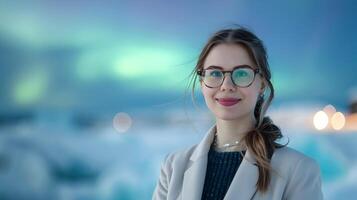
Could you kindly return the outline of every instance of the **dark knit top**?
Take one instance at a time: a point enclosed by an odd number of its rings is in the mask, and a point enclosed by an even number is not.
[[[207,168],[206,173],[204,186],[201,200],[219,200],[223,199],[242,160],[242,157],[238,151],[232,152],[217,152],[212,147],[209,151],[208,156]],[[242,151],[243,155],[245,154],[245,151]]]

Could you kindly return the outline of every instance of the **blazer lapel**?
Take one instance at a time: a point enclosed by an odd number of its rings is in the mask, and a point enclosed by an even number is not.
[[[190,157],[187,168],[184,174],[184,177],[182,191],[182,199],[187,200],[194,200],[201,199],[205,178],[207,163],[207,155],[213,140],[216,129],[215,125],[209,129],[204,138],[198,145]]]
[[[182,191],[182,199],[185,200],[196,200],[201,199],[201,197],[203,189],[205,177],[206,168],[207,162],[207,158],[203,157],[199,160],[194,162],[192,165],[184,174],[183,186]]]
[[[252,156],[251,151],[247,150],[243,160],[242,161],[233,179],[224,199],[225,200],[230,200],[234,199],[247,200],[252,199],[257,191],[256,186],[259,174],[258,168],[255,164],[254,166],[255,160]]]

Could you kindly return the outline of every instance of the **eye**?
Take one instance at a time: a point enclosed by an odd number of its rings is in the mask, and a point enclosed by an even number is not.
[[[239,77],[244,77],[248,76],[248,73],[246,71],[242,70],[238,70],[236,73],[236,76]]]
[[[254,76],[254,72],[250,69],[238,69],[234,70],[233,74],[233,78],[245,79],[250,78],[253,76]]]
[[[208,74],[210,75],[208,76],[215,77],[221,77],[222,76],[222,72],[218,70],[212,70],[208,71],[209,73]]]

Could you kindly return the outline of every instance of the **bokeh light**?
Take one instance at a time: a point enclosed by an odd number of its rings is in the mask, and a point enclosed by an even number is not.
[[[317,130],[321,130],[327,127],[329,120],[327,114],[323,111],[319,111],[314,115],[313,119],[313,123],[315,127]]]
[[[120,133],[123,133],[128,131],[132,125],[132,120],[130,116],[127,113],[121,112],[115,115],[113,119],[113,126],[116,131]]]
[[[327,105],[323,108],[323,110],[327,115],[330,119],[332,117],[335,112],[336,114],[336,109],[333,105],[329,104]]]
[[[333,128],[333,129],[337,130],[341,130],[344,127],[345,123],[345,116],[340,112],[336,112],[336,114],[335,112],[331,118],[331,124]]]

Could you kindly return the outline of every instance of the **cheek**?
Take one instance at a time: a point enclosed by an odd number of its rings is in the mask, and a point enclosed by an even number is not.
[[[259,91],[255,89],[251,89],[249,90],[245,90],[241,92],[245,94],[243,94],[245,98],[247,104],[249,104],[249,107],[254,107],[256,103],[259,93]]]
[[[258,97],[258,93],[254,92],[250,92],[252,93],[249,93],[247,97],[249,100],[249,105],[250,103],[252,107],[254,107],[256,103]]]
[[[214,93],[210,90],[206,88],[202,87],[204,88],[201,88],[201,90],[203,95],[206,100],[210,100],[212,97]]]
[[[205,87],[201,88],[204,98],[205,101],[208,108],[213,109],[215,102],[214,98],[215,94],[215,91],[209,88],[203,88]]]
[[[249,89],[249,91],[248,91],[250,96],[253,96],[258,97],[259,94],[261,90],[262,84],[263,84],[261,80],[260,79],[256,79],[254,83],[253,83]]]

